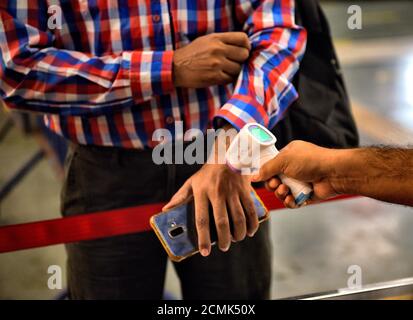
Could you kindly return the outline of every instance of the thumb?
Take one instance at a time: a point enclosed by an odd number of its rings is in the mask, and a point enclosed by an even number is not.
[[[281,152],[279,155],[267,162],[260,168],[259,173],[253,176],[251,180],[254,182],[266,181],[271,178],[280,174],[283,173],[283,169],[284,163],[283,158]]]
[[[184,184],[175,194],[171,199],[162,209],[162,211],[166,211],[185,203],[191,198],[192,198],[192,188],[191,179],[188,179]]]

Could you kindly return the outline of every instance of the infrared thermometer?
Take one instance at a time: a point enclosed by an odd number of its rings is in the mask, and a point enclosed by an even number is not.
[[[275,146],[277,139],[267,128],[257,123],[246,124],[233,140],[226,154],[226,163],[233,171],[244,174],[253,174],[258,172],[260,167],[270,160],[276,157],[280,153]],[[286,176],[280,173],[279,177],[283,184],[288,186],[294,198],[297,205],[300,206],[311,198],[313,190],[311,185]]]

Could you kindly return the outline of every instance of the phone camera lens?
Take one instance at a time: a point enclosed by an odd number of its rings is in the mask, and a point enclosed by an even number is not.
[[[179,236],[184,233],[184,229],[180,226],[174,228],[169,231],[169,234],[171,238],[175,238]]]

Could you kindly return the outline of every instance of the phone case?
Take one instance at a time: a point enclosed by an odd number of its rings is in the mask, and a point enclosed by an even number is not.
[[[195,216],[193,202],[191,202],[172,209],[170,211],[157,214],[151,217],[150,222],[152,228],[161,242],[171,260],[177,262],[181,261],[199,252],[196,228],[195,223]],[[268,219],[269,217],[269,212],[255,191],[251,191],[251,194],[260,223]],[[215,244],[217,238],[217,234],[211,208],[210,209],[210,231],[212,244]]]

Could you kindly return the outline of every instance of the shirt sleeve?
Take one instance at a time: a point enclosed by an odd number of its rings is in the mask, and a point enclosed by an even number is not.
[[[174,88],[172,74],[173,51],[130,51],[104,56],[96,56],[75,51],[59,49],[55,47],[55,36],[47,27],[47,9],[43,1],[37,0],[26,1],[8,0],[0,3],[0,96],[10,108],[75,116],[87,114],[99,115],[121,108],[130,107],[151,99],[155,96],[171,92]]]
[[[294,0],[268,0],[254,1],[236,0],[236,18],[243,23],[245,32],[249,35],[252,48],[250,57],[244,65],[238,79],[232,96],[218,112],[214,120],[216,126],[220,119],[224,119],[230,123],[239,130],[247,123],[256,122],[271,128],[280,120],[287,108],[299,97],[291,82],[294,75],[298,69],[300,60],[305,50],[307,32],[295,24],[294,18],[295,10]]]

